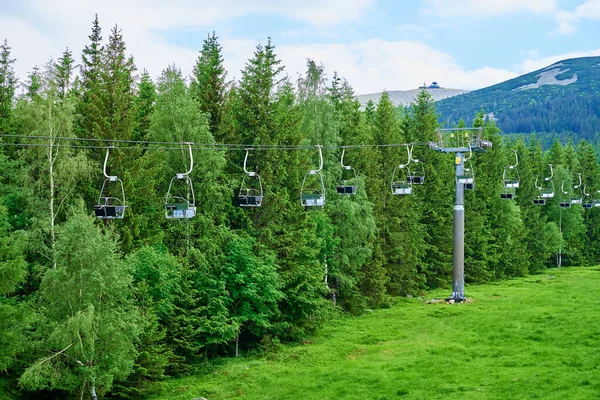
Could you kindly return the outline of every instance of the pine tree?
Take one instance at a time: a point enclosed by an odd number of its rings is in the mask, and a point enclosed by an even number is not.
[[[426,184],[415,194],[415,198],[420,205],[422,212],[420,222],[425,228],[426,251],[427,256],[419,266],[419,272],[425,275],[428,287],[435,287],[446,286],[450,279],[452,268],[452,215],[455,181],[451,159],[444,154],[439,154],[424,148],[415,148],[414,157],[422,161],[425,171]],[[411,114],[414,121],[411,125],[412,129],[407,136],[407,140],[413,142],[423,142],[427,143],[434,140],[438,126],[437,118],[435,114],[433,99],[427,91],[422,89],[411,108]]]
[[[22,312],[22,304],[17,304],[10,296],[25,279],[27,266],[23,253],[24,248],[27,238],[23,232],[10,232],[10,226],[6,207],[0,205],[0,371],[5,372],[16,360],[16,356],[24,349],[27,344],[23,339]]]
[[[156,89],[148,72],[144,69],[140,80],[138,94],[135,101],[135,127],[132,136],[132,140],[143,141],[148,140],[148,135],[152,113],[153,113],[156,99]]]
[[[55,75],[54,79],[55,79],[57,88],[60,98],[64,99],[69,93],[72,87],[73,81],[73,71],[75,67],[75,61],[72,56],[72,52],[67,48],[63,53],[63,54],[54,65]]]
[[[11,46],[10,48],[6,39],[0,47],[0,134],[4,134],[11,133],[12,127],[12,121],[13,103],[17,81],[13,65],[16,60],[11,58]]]
[[[226,90],[227,84],[226,80],[227,73],[223,64],[222,48],[214,31],[208,38],[204,40],[202,49],[194,67],[190,89],[191,95],[198,103],[200,110],[209,116],[209,123],[210,131],[218,141],[221,139],[218,135],[222,121],[223,106],[225,101]]]
[[[125,53],[126,48],[121,32],[115,24],[111,32],[108,43],[102,55],[103,68],[101,73],[102,85],[102,112],[105,122],[102,138],[130,140],[134,127],[135,108],[134,110],[135,95],[133,91],[134,85],[134,73],[136,69],[132,57],[127,57]]]
[[[25,95],[27,99],[32,100],[38,95],[41,88],[42,82],[42,78],[40,75],[40,71],[38,67],[34,66],[33,70],[28,74],[28,80],[26,84],[26,93]]]
[[[103,67],[102,60],[102,56],[104,49],[102,43],[101,28],[99,24],[98,15],[96,14],[92,26],[92,32],[89,38],[90,44],[86,45],[82,53],[82,61],[80,70],[81,74],[81,80],[79,90],[81,98],[77,106],[77,112],[78,116],[76,130],[78,137],[89,137],[100,138],[104,136],[103,133],[106,129],[106,118],[103,112],[103,106],[102,71]]]

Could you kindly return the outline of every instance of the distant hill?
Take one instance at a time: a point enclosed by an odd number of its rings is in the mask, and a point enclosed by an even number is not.
[[[600,131],[600,57],[586,57],[564,60],[534,72],[526,74],[499,84],[436,102],[436,110],[440,115],[440,119],[448,125],[455,123],[462,117],[468,124],[477,112],[481,110],[495,118],[499,127],[506,133],[520,133],[543,132],[553,136],[572,137],[576,140],[583,138],[594,139]]]
[[[392,102],[396,106],[407,106],[413,103],[421,89],[412,89],[414,90],[400,91],[389,91],[387,92]],[[450,89],[437,86],[437,82],[433,82],[426,90],[431,93],[435,101],[444,99],[469,92],[467,90],[457,89]],[[363,108],[367,104],[369,100],[373,100],[373,102],[378,103],[381,97],[382,92],[367,94],[356,96]]]

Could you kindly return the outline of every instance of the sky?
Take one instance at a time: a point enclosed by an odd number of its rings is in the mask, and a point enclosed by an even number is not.
[[[294,81],[305,71],[307,58],[323,64],[329,77],[336,71],[351,84],[357,94],[379,92],[383,90],[408,90],[436,80],[443,87],[473,90],[491,85],[544,67],[565,58],[600,55],[600,0],[209,0],[0,0],[0,40],[5,38],[10,46],[18,77],[23,81],[35,65],[43,66],[51,58],[57,59],[68,46],[77,61],[81,60],[81,51],[87,43],[95,13],[99,18],[105,42],[115,24],[122,30],[128,53],[133,55],[138,71],[145,69],[156,79],[167,65],[175,64],[189,77],[205,38],[214,31],[221,44],[229,79],[239,79],[243,68],[258,44],[265,44],[270,37],[287,75]]]

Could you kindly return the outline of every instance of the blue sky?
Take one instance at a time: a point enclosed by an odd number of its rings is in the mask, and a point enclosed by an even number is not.
[[[265,43],[270,36],[288,75],[294,79],[303,71],[307,57],[323,63],[329,75],[336,71],[348,80],[358,93],[412,89],[425,82],[436,80],[446,87],[473,89],[484,87],[545,66],[563,58],[590,55],[600,55],[600,0],[303,0],[225,0],[213,1],[175,0],[170,2],[155,0],[55,0],[51,2],[31,0],[0,0],[0,38],[7,38],[17,62],[18,75],[23,78],[34,65],[42,65],[51,57],[57,58],[67,46],[73,50],[77,59],[86,43],[94,13],[98,12],[105,39],[114,24],[118,24],[139,69],[146,68],[156,77],[168,65],[174,63],[189,75],[204,37],[215,30],[223,46],[226,65],[231,78],[240,77],[240,71],[258,43]]]

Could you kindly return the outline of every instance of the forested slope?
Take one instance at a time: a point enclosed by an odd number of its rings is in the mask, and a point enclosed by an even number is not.
[[[482,110],[486,113],[493,113],[499,127],[506,133],[544,133],[556,136],[561,134],[577,141],[581,139],[596,140],[600,127],[600,57],[584,57],[560,61],[540,70],[526,74],[502,83],[437,102],[436,108],[443,122],[449,124],[456,123],[462,118],[469,122],[475,113]]]
[[[362,112],[349,83],[335,75],[328,85],[323,68],[309,60],[306,74],[295,83],[287,79],[272,42],[257,46],[239,81],[228,83],[218,40],[214,34],[205,39],[191,78],[184,77],[176,66],[169,66],[154,80],[127,53],[124,39],[116,26],[104,41],[98,18],[80,59],[68,50],[42,68],[34,68],[19,96],[8,41],[0,47],[0,370],[4,371],[1,388],[29,398],[91,397],[138,398],[160,389],[163,377],[187,373],[213,357],[230,356],[273,342],[299,340],[337,312],[361,313],[364,309],[389,305],[393,296],[416,294],[432,288],[450,288],[452,261],[453,158],[416,144],[413,157],[423,162],[426,182],[410,196],[391,195],[391,172],[407,158],[407,147],[387,145],[433,141],[438,125],[433,100],[423,91],[410,111],[399,113],[385,94],[376,108],[371,103]],[[558,197],[544,207],[533,207],[535,177],[545,175],[547,162],[555,165],[555,180],[570,188],[580,172],[590,194],[600,189],[600,171],[590,143],[563,146],[557,143],[544,155],[536,141],[504,143],[496,126],[479,115],[475,120],[495,147],[473,157],[477,189],[466,194],[466,281],[483,282],[539,272],[554,264],[556,252],[562,248],[563,265],[586,265],[600,262],[598,246],[600,207],[585,211],[578,205],[564,211],[558,207]],[[184,220],[166,219],[164,200],[172,178],[191,167],[186,142],[194,142],[193,186],[197,216]],[[111,147],[106,172],[123,180],[127,207],[123,220],[94,219],[94,208],[104,179],[103,168],[107,147]],[[307,210],[300,205],[300,188],[305,174],[319,166],[318,145],[323,146],[326,207]],[[234,204],[244,175],[242,168],[246,148],[251,148],[247,167],[261,175],[264,189],[264,206],[250,209]],[[516,201],[500,200],[503,167],[514,162],[513,149],[519,153],[521,184]],[[346,146],[344,164],[353,166],[360,176],[356,196],[337,196],[336,185],[341,172],[341,146]]]

